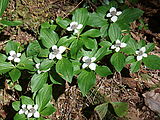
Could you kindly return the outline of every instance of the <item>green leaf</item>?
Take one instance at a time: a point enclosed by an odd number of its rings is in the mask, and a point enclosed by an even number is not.
[[[19,97],[21,98],[22,105],[23,104],[27,104],[25,105],[31,104],[29,105],[34,105],[34,102],[30,97],[24,96]]]
[[[16,114],[13,119],[16,120],[26,120],[25,114],[21,114],[17,113]]]
[[[16,82],[21,76],[21,71],[15,68],[16,69],[11,70],[9,73],[10,76],[13,82]]]
[[[81,72],[78,77],[78,85],[83,95],[83,96],[87,96],[86,95],[93,86],[95,85],[96,81],[96,77],[93,71],[88,72],[88,71],[85,70]]]
[[[146,50],[146,53],[150,52],[155,48],[155,44],[154,43],[150,43],[145,46]]]
[[[22,25],[24,23],[21,21],[11,21],[3,20],[1,21],[0,22],[1,23],[4,25],[9,26],[15,26]]]
[[[9,1],[10,0],[0,0],[0,17],[1,17],[8,5]]]
[[[57,46],[64,46],[68,47],[73,41],[77,39],[75,36],[73,36],[69,38],[66,38],[69,36],[65,36],[61,38],[60,39],[57,44]]]
[[[56,23],[61,27],[65,29],[66,29],[68,25],[69,25],[71,20],[67,19],[62,19],[59,15],[56,19]]]
[[[40,70],[47,70],[53,66],[54,62],[55,61],[51,60],[45,59],[40,65]]]
[[[128,103],[124,102],[111,102],[112,105],[114,109],[114,111],[118,117],[122,117],[126,115],[128,111]]]
[[[159,57],[155,55],[148,55],[148,57],[144,58],[143,57],[143,62],[145,65],[147,67],[154,70],[159,70],[160,68],[160,57]]]
[[[35,92],[42,88],[43,86],[46,82],[48,78],[48,73],[46,72],[47,73],[36,74],[35,73],[31,79],[31,86],[32,92]]]
[[[82,37],[81,40],[83,40],[84,44],[87,49],[97,49],[97,43],[96,39],[86,38],[87,37]]]
[[[7,54],[12,50],[14,50],[15,52],[19,52],[18,51],[20,47],[20,43],[12,41],[10,41],[6,44],[5,49]]]
[[[125,61],[125,64],[130,64],[134,62],[135,62],[135,57],[133,56],[128,56]]]
[[[39,90],[35,99],[36,100],[36,104],[40,105],[39,106],[39,110],[40,112],[44,109],[51,99],[52,93],[52,86],[50,85],[44,84],[44,86]]]
[[[18,91],[22,91],[22,87],[21,86],[17,84],[17,85],[14,86],[14,88]]]
[[[5,55],[0,53],[0,62],[5,62],[7,58],[7,56]]]
[[[102,38],[108,36],[108,30],[109,24],[105,24],[107,25],[102,26],[100,29],[101,36]]]
[[[14,65],[8,62],[3,62],[1,63],[0,64],[0,74],[3,74],[10,71],[10,70],[14,68]]]
[[[36,41],[31,42],[28,46],[26,51],[27,53],[28,58],[30,56],[38,55],[40,52],[41,48],[38,42],[39,41],[34,40]]]
[[[117,24],[116,23],[112,23],[109,28],[108,34],[110,38],[110,39],[112,42],[112,43],[118,39],[120,39],[121,35],[121,30]]]
[[[103,41],[98,44],[102,47],[104,47],[108,48],[113,44],[108,41]]]
[[[111,58],[111,64],[115,67],[116,71],[120,72],[123,68],[125,64],[125,55],[124,55],[121,53],[114,53]]]
[[[15,111],[19,111],[20,109],[20,101],[16,101],[12,103],[12,106]]]
[[[141,65],[140,61],[135,61],[137,62],[133,62],[131,65],[131,71],[132,73],[137,72],[138,72],[139,68],[140,70],[140,65]]]
[[[49,103],[40,113],[41,115],[48,116],[52,114],[53,112],[57,112],[56,111],[55,107],[51,104]]]
[[[52,46],[56,44],[59,39],[58,34],[52,30],[50,29],[44,28],[40,30],[40,40],[41,40],[43,45],[47,48],[51,48]]]
[[[72,82],[73,74],[73,66],[71,62],[67,59],[65,58],[63,58],[57,62],[56,67],[56,72],[64,79],[70,83]]]
[[[111,70],[106,66],[97,66],[96,69],[96,73],[103,77],[105,77],[112,74]]]
[[[104,103],[102,104],[101,104],[97,106],[96,106],[94,110],[97,112],[100,119],[100,120],[104,120],[103,119],[107,113],[108,109],[108,103]]]
[[[95,37],[99,37],[101,34],[99,30],[97,29],[91,29],[87,31],[80,36],[82,36]]]
[[[39,57],[48,57],[49,53],[50,53],[49,49],[42,49],[42,47],[38,56]]]

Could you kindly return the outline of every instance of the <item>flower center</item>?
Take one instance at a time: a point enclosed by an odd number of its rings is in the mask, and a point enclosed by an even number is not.
[[[75,24],[71,26],[71,30],[72,28],[73,30],[77,28],[79,26]]]
[[[89,65],[92,63],[90,58],[88,59],[86,59],[85,62],[88,66]]]
[[[29,111],[29,112],[34,114],[36,111],[34,108],[31,108]]]
[[[53,54],[56,55],[60,52],[59,51],[58,49],[53,49]]]
[[[116,47],[120,47],[121,45],[121,43],[116,43],[115,45]]]
[[[112,11],[111,14],[113,16],[114,16],[118,13],[116,11]]]
[[[144,52],[143,51],[139,51],[138,56],[142,56]]]
[[[13,58],[17,58],[17,55],[15,54],[12,55]]]

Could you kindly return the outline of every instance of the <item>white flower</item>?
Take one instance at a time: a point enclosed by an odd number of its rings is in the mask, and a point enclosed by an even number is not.
[[[49,59],[54,59],[56,57],[58,59],[62,59],[62,55],[61,55],[66,49],[66,47],[62,46],[61,45],[58,49],[56,45],[53,45],[52,47],[52,51],[49,55]]]
[[[39,68],[40,70],[40,63],[38,63],[34,66],[38,69],[37,72],[39,74],[43,72],[47,72],[51,69],[49,68],[50,69],[40,71]]]
[[[38,109],[38,105],[33,105],[35,106],[29,105],[27,105],[28,112],[27,117],[29,118],[33,116],[36,118],[39,118],[40,116],[39,112],[37,111]]]
[[[147,54],[145,53],[146,49],[147,48],[143,47],[142,48],[141,47],[139,51],[136,51],[137,57],[137,61],[140,61],[143,57],[147,57]]]
[[[116,44],[111,46],[111,49],[115,49],[116,53],[117,52],[121,49],[119,48],[123,48],[127,46],[127,44],[126,43],[122,43],[120,40],[116,40]]]
[[[69,31],[73,31],[74,29],[74,33],[78,33],[79,31],[83,26],[82,24],[78,24],[78,22],[74,22],[76,21],[72,22],[71,22],[69,27],[67,27],[68,32]]]
[[[20,109],[18,113],[21,114],[26,114],[27,115],[28,114],[28,110],[26,105],[24,104],[20,107],[23,109]]]
[[[12,50],[9,52],[10,56],[9,55],[8,60],[13,60],[15,62],[20,62],[20,58],[19,58],[21,55],[21,53],[16,53],[16,52]]]
[[[117,16],[118,16],[123,13],[121,11],[117,11],[115,7],[111,7],[109,11],[111,12],[107,14],[107,17],[111,17],[111,21],[116,22],[118,18]]]
[[[97,59],[94,57],[89,58],[88,56],[84,56],[82,59],[83,63],[84,62],[82,66],[83,69],[87,67],[88,67],[92,70],[95,70],[96,68],[96,64],[94,63],[93,62]]]

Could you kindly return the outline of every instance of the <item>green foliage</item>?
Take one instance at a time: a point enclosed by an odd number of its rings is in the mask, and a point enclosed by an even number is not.
[[[1,17],[8,5],[9,1],[10,0],[0,0],[0,17]]]

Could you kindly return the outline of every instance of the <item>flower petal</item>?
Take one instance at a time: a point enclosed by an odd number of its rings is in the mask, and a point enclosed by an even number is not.
[[[24,110],[26,107],[26,105],[24,104],[21,106]]]
[[[20,62],[20,58],[16,57],[18,58],[14,58],[14,62],[18,62],[16,63]]]
[[[16,54],[17,53],[13,50],[12,50],[8,53],[12,56]]]
[[[70,23],[70,26],[77,25],[79,25],[77,24],[79,23],[74,21]]]
[[[84,56],[82,59],[83,63],[84,62],[88,59],[90,58],[88,56]]]
[[[40,63],[38,63],[34,66],[38,69],[40,68]]]
[[[26,116],[28,114],[28,110],[26,110],[25,113]]]
[[[146,57],[149,56],[145,53],[144,52],[142,56],[144,57]]]
[[[21,55],[21,53],[17,53],[17,57],[20,57]]]
[[[10,56],[6,59],[11,60],[15,59],[13,58],[15,57]]]
[[[127,44],[125,43],[121,43],[120,47],[123,48],[127,46]]]
[[[59,49],[59,53],[63,53],[66,49],[66,47],[62,46],[60,46]]]
[[[67,27],[66,31],[67,29],[67,31],[71,31],[74,30],[70,28],[72,27]]]
[[[54,59],[56,56],[54,54],[50,53],[49,55],[49,59]]]
[[[113,46],[112,44],[111,49],[115,49],[116,48],[114,44]]]
[[[24,112],[23,108],[22,110],[21,108],[18,113],[21,114],[25,113]]]
[[[111,7],[109,11],[111,12],[115,11],[116,13],[116,8],[115,7]]]
[[[36,105],[38,104],[34,105],[34,109],[37,110],[38,109],[38,105]]]
[[[112,18],[111,16],[111,21],[116,22],[118,18],[117,16],[113,16]]]
[[[40,74],[43,72],[39,70],[38,69],[37,73]]]
[[[89,66],[89,67],[91,70],[95,70],[96,68],[96,64],[95,63],[91,63]]]
[[[139,51],[135,51],[136,54],[139,54]]]
[[[30,110],[32,107],[32,105],[27,105],[27,109]]]
[[[40,116],[39,112],[37,110],[34,114],[35,119],[36,118],[39,118]]]
[[[105,16],[110,17],[112,16],[111,13],[109,13]]]
[[[57,47],[58,46],[54,45],[52,46],[52,50],[57,49]]]
[[[145,52],[146,50],[145,46],[144,48],[143,46],[140,50],[140,51]]]
[[[140,61],[142,58],[142,56],[137,56],[137,61]]]
[[[62,55],[61,54],[57,54],[56,57],[56,58],[60,60],[61,58],[62,60]]]
[[[74,29],[74,34],[78,33],[80,31],[78,29]]]
[[[89,65],[85,63],[83,63],[82,67],[83,69],[87,67]]]
[[[120,40],[116,40],[116,43],[121,43]]]
[[[28,113],[27,116],[29,119],[33,114],[32,113]]]
[[[115,51],[118,52],[120,51],[120,47],[116,47]]]
[[[80,24],[77,26],[77,29],[81,29],[83,26],[84,25]]]
[[[118,16],[122,14],[122,13],[123,12],[119,11],[115,14]]]
[[[91,58],[91,62],[93,62],[97,59],[94,57],[93,57]]]

